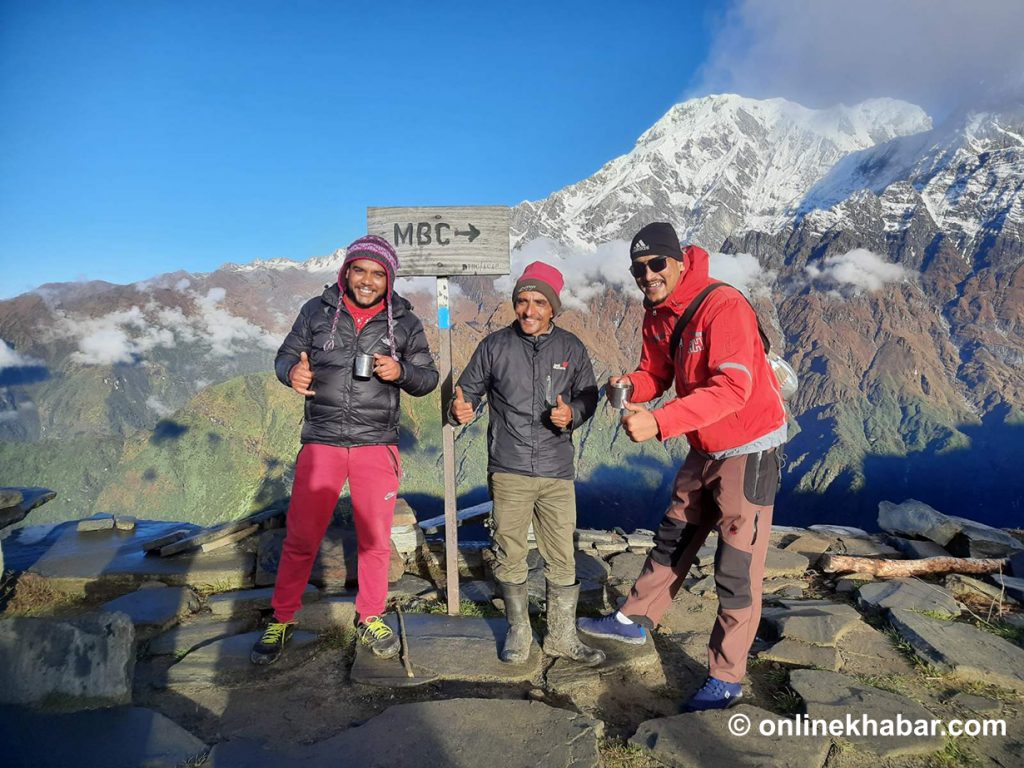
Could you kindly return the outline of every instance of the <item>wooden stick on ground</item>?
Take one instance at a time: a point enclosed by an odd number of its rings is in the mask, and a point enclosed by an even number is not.
[[[826,573],[862,573],[882,577],[908,577],[924,575],[936,575],[952,573],[971,574],[986,574],[1003,572],[1008,569],[1008,560],[995,558],[991,559],[946,557],[934,557],[915,560],[892,560],[829,554],[824,554],[817,565]]]
[[[405,625],[404,614],[402,610],[401,604],[396,602],[395,609],[398,617],[400,634],[401,648],[401,656],[407,677],[412,678],[415,676],[412,668],[407,634]]]

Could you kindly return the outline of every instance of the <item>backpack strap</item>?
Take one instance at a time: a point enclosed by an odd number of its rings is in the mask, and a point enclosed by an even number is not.
[[[716,282],[708,285],[696,296],[676,323],[670,338],[669,348],[670,358],[674,360],[678,348],[681,341],[682,334],[686,327],[690,323],[706,297],[717,288],[730,285],[723,282]],[[755,309],[754,311],[757,321],[759,334],[766,354],[770,352],[770,341],[763,328],[759,317]],[[749,303],[753,311],[753,306],[742,292],[739,293]]]

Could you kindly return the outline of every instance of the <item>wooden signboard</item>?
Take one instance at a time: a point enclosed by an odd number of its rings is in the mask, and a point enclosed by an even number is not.
[[[504,206],[464,206],[460,207],[367,207],[367,232],[387,239],[395,248],[400,262],[399,276],[507,275],[510,270],[509,233],[511,209]]]

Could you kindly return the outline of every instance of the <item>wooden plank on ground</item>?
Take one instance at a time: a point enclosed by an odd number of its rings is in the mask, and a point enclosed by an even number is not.
[[[260,529],[259,524],[255,524],[205,543],[201,545],[201,552],[209,552],[237,542],[251,535]]]
[[[283,514],[283,510],[275,509],[255,513],[242,518],[205,529],[197,534],[162,547],[159,551],[160,556],[164,557],[199,548],[206,543],[243,529],[251,525],[259,524],[276,516]]]
[[[466,521],[487,515],[493,510],[493,502],[489,501],[457,511],[456,516],[457,523],[460,524]],[[432,518],[416,523],[427,533],[434,533],[438,529],[445,526],[446,521],[444,515]]]

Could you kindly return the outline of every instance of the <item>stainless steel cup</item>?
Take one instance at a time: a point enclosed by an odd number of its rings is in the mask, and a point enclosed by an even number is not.
[[[624,408],[633,389],[631,382],[627,379],[607,386],[606,393],[609,404],[612,408],[620,410]]]
[[[353,374],[355,378],[366,380],[371,378],[373,373],[374,360],[372,354],[361,353],[357,353],[354,359],[354,365]]]

